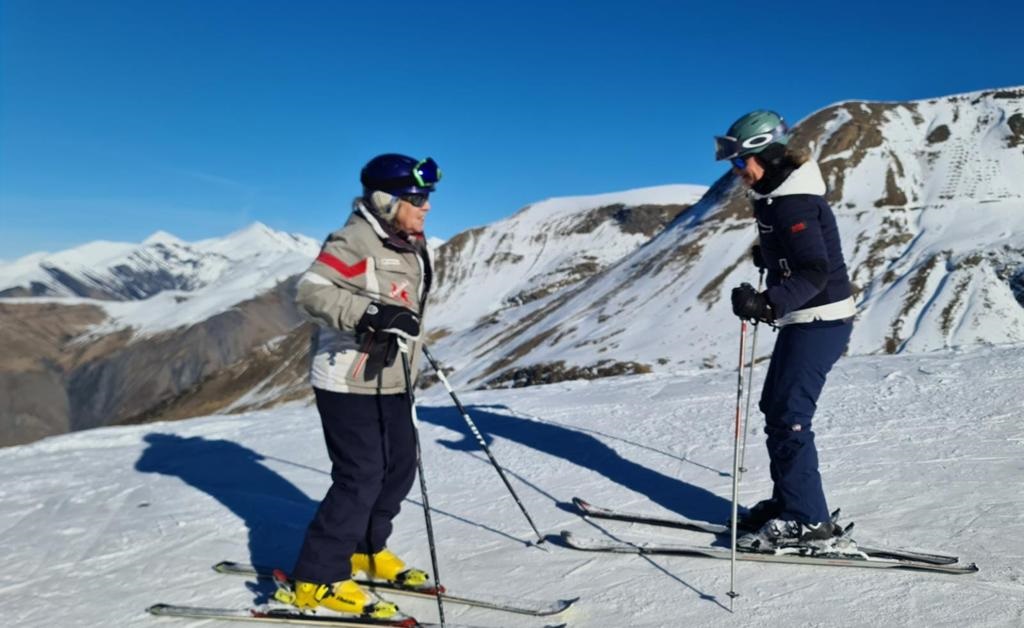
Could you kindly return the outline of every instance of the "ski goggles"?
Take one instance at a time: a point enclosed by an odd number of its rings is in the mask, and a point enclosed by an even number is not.
[[[730,162],[733,167],[740,170],[744,170],[747,165],[747,159],[743,157],[735,157],[730,159]]]
[[[404,194],[399,196],[400,199],[411,204],[417,208],[421,208],[425,206],[429,199],[428,194],[422,193],[412,193],[410,194]]]
[[[716,150],[716,160],[730,159],[760,148],[774,142],[785,143],[788,139],[788,126],[783,122],[770,131],[752,136],[741,141],[737,138],[729,136],[715,136]]]
[[[429,157],[416,164],[412,171],[412,176],[416,183],[420,187],[431,187],[441,180],[442,174],[441,170],[438,165],[432,158]]]

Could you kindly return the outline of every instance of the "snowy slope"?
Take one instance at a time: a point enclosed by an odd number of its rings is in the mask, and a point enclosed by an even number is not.
[[[1024,345],[973,351],[845,358],[832,373],[815,421],[829,503],[857,522],[857,537],[864,542],[949,551],[981,566],[978,575],[952,576],[781,565],[738,564],[736,613],[728,613],[729,563],[691,558],[595,555],[553,546],[546,551],[524,546],[530,530],[446,397],[435,392],[420,399],[420,422],[443,583],[456,591],[544,599],[581,595],[581,602],[561,619],[571,625],[640,627],[785,625],[872,626],[1019,626],[1024,618],[1024,494],[1018,489],[1024,468],[1024,427],[1018,385],[1024,375]],[[290,566],[307,522],[330,480],[314,408],[292,405],[272,411],[139,426],[97,429],[0,450],[0,529],[4,529],[5,567],[0,576],[6,626],[213,626],[222,624],[146,617],[143,610],[155,601],[244,607],[258,597],[244,579],[214,574],[208,567],[219,559],[252,560]],[[703,535],[615,523],[589,524],[565,508],[572,496],[654,512],[721,519],[727,513],[732,455],[731,420],[735,394],[734,371],[705,369],[461,395],[537,524],[545,533],[568,529],[586,535],[702,541]],[[430,564],[415,487],[398,521],[390,546],[420,565]],[[770,491],[763,436],[751,433],[740,499],[747,505]],[[510,628],[543,625],[537,620],[448,605],[449,621]],[[431,619],[432,602],[399,600],[405,610]]]
[[[550,198],[527,206],[508,218],[462,233],[448,241],[439,251],[441,271],[430,305],[432,321],[450,332],[464,330],[503,310],[528,305],[527,309],[503,318],[504,325],[542,305],[547,297],[603,270],[648,241],[678,212],[695,203],[707,191],[705,186],[675,184],[588,196]]]
[[[836,212],[860,312],[849,351],[859,354],[915,351],[1024,341],[1024,88],[973,93],[910,103],[844,102],[819,111],[798,124],[793,146],[808,148],[820,162],[829,187],[828,199]],[[748,252],[757,235],[748,204],[738,183],[727,173],[692,207],[650,241],[591,278],[582,289],[561,292],[504,335],[484,326],[442,339],[437,346],[459,371],[457,381],[474,386],[543,381],[547,375],[617,367],[624,372],[732,364],[738,330],[727,299],[729,289],[742,282],[758,283]],[[504,275],[497,275],[476,294],[501,293]],[[759,355],[768,355],[773,337],[763,333]],[[467,256],[465,265],[483,263],[485,256]],[[467,298],[469,309],[475,312],[480,300]],[[506,237],[525,239],[529,234],[512,233]],[[591,247],[600,251],[603,242],[596,238]]]

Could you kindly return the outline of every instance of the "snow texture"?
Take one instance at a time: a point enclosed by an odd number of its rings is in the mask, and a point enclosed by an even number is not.
[[[728,613],[729,565],[723,561],[678,557],[646,557],[582,553],[549,543],[548,550],[525,546],[531,531],[443,390],[433,390],[420,400],[420,426],[443,584],[458,592],[545,599],[583,596],[560,620],[575,626],[1020,626],[1024,620],[1024,495],[1019,488],[1024,466],[1024,413],[1018,392],[1024,373],[1024,345],[976,350],[843,358],[832,373],[815,421],[827,497],[857,524],[855,536],[866,543],[948,552],[979,564],[981,573],[966,576],[742,563],[737,566],[735,614]],[[268,592],[267,584],[214,573],[210,565],[225,558],[291,567],[308,521],[329,483],[328,462],[314,408],[295,404],[270,411],[85,431],[0,450],[0,519],[5,551],[0,583],[7,626],[213,626],[209,622],[148,618],[143,609],[155,602],[244,607]],[[555,534],[563,528],[588,535],[701,542],[707,535],[614,522],[585,522],[567,505],[573,497],[655,513],[722,520],[729,510],[736,372],[708,368],[526,388],[469,392],[460,396],[542,532]],[[398,518],[390,546],[416,565],[430,565],[417,487]],[[740,502],[748,505],[770,493],[767,459],[755,419],[751,425]],[[536,619],[448,605],[449,621],[510,628],[543,625]],[[398,599],[403,609],[429,620],[436,611],[431,601]],[[755,369],[755,387],[764,377],[764,364]]]

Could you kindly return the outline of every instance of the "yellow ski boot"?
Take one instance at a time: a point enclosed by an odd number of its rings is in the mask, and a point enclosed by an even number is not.
[[[405,564],[401,559],[388,549],[384,549],[374,554],[354,553],[351,559],[353,576],[361,572],[365,574],[367,578],[383,580],[398,585],[411,588],[420,587],[428,582],[429,576],[425,571],[414,568],[407,568]]]
[[[329,585],[298,581],[294,582],[294,595],[292,600],[282,600],[279,596],[275,596],[280,601],[293,604],[301,609],[313,609],[321,607],[337,612],[379,619],[391,618],[398,614],[398,607],[392,603],[375,599],[353,580],[346,580]]]

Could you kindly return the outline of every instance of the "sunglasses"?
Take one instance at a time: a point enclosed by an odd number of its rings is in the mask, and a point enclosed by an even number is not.
[[[745,169],[747,165],[747,158],[737,157],[730,159],[730,162],[734,168],[741,170]]]
[[[430,187],[440,181],[442,173],[438,165],[432,158],[429,157],[416,164],[412,171],[412,176],[419,187]]]
[[[399,196],[400,199],[411,204],[417,208],[421,208],[425,206],[429,199],[427,194],[413,193],[415,194],[406,194]]]

